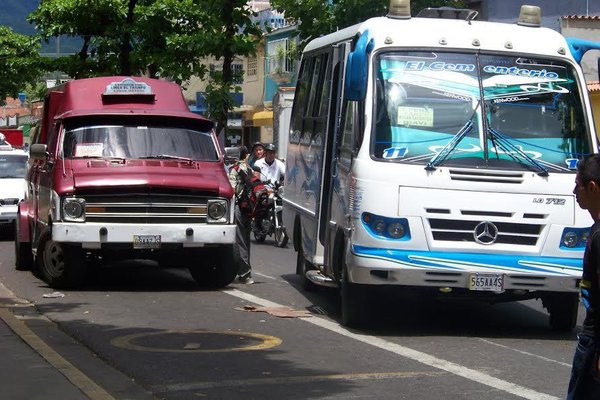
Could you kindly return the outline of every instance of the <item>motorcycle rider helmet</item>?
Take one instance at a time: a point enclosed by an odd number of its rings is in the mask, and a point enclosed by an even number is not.
[[[251,152],[253,153],[256,147],[259,146],[263,147],[263,150],[265,146],[264,146],[262,142],[258,141],[256,142],[252,145]]]

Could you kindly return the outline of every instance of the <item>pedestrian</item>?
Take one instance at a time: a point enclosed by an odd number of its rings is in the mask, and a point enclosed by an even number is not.
[[[264,145],[260,142],[255,142],[252,147],[251,150],[251,154],[248,160],[248,163],[252,168],[256,162],[257,161],[265,156],[265,149]]]
[[[234,212],[234,217],[236,225],[236,242],[239,248],[240,262],[240,267],[237,278],[238,282],[246,284],[253,284],[252,271],[250,261],[251,210],[246,204],[248,195],[247,190],[247,181],[249,176],[253,176],[254,172],[247,162],[248,156],[248,149],[244,146],[240,146],[239,150],[240,156],[239,160],[232,166],[229,172],[229,180],[235,192],[236,202]]]
[[[578,341],[574,356],[572,369],[567,396],[567,400],[600,400],[600,241],[600,155],[593,155],[580,160],[577,165],[577,173],[573,192],[580,207],[589,212],[594,222],[588,238],[583,260],[583,273],[580,285],[581,289],[581,298],[586,310],[586,314],[581,331],[578,336]]]
[[[259,167],[261,172],[261,179],[263,182],[278,183],[282,183],[285,176],[285,165],[283,162],[276,158],[276,147],[272,144],[267,144],[265,147],[265,157],[257,161],[254,165]]]

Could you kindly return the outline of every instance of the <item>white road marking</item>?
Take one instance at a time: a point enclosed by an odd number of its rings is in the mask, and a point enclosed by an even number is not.
[[[571,368],[572,365],[570,363],[566,363],[545,357],[528,352],[524,351],[514,348],[481,338],[478,339],[482,341],[482,342],[503,348],[523,354],[529,356],[533,357],[538,358],[545,361],[555,363],[566,367]]]
[[[542,393],[536,391],[492,376],[484,373],[410,348],[375,337],[351,332],[337,323],[317,316],[313,316],[309,318],[299,318],[302,320],[341,335],[401,356],[476,382],[511,394],[529,400],[559,400],[559,398],[548,394]],[[236,289],[230,289],[222,291],[233,296],[262,306],[271,307],[281,307],[282,305]]]
[[[256,272],[253,271],[253,275],[259,276],[269,279],[274,280],[278,280],[278,278],[274,277],[264,274]]]

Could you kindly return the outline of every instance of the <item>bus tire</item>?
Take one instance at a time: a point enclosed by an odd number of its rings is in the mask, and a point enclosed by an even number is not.
[[[368,291],[369,287],[366,285],[362,285],[349,282],[347,275],[347,269],[344,267],[342,271],[342,277],[340,293],[341,299],[341,309],[342,323],[344,326],[356,328],[365,326],[369,321],[369,295]]]
[[[301,248],[297,252],[297,261],[296,270],[300,277],[300,281],[301,287],[304,291],[310,292],[314,292],[319,289],[318,285],[309,280],[306,276],[307,271],[314,269],[311,264],[307,261]]]
[[[552,330],[559,332],[570,332],[575,328],[577,321],[579,302],[579,295],[576,293],[553,294],[544,299],[544,304],[548,311],[549,315],[549,323]]]

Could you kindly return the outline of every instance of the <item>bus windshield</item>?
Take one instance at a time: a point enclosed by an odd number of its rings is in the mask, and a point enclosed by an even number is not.
[[[591,140],[589,136],[575,72],[570,65],[555,60],[504,55],[469,54],[444,52],[384,52],[377,57],[376,93],[374,111],[374,130],[371,151],[376,160],[430,165],[434,164],[449,166],[538,169],[554,172],[572,172],[577,159],[591,152]]]

